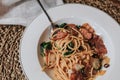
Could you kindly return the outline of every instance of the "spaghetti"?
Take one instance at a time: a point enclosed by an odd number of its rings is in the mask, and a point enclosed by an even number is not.
[[[56,27],[53,32],[52,34],[51,32],[50,42],[45,42],[41,43],[41,54],[43,57],[43,58],[45,65],[43,66],[43,70],[51,70],[52,74],[54,74],[55,80],[95,80],[95,78],[99,75],[103,75],[106,71],[101,68],[105,65],[109,65],[109,63],[110,59],[106,56],[105,55],[107,54],[107,50],[101,37],[95,33],[94,29],[87,23],[86,23],[81,26],[80,26],[73,24],[68,24],[64,23],[60,25],[56,25]]]

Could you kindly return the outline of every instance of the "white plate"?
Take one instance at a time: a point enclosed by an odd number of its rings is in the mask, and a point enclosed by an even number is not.
[[[107,73],[103,76],[96,79],[97,80],[116,80],[120,79],[120,75],[119,77],[120,72],[119,67],[120,69],[120,63],[119,65],[120,57],[119,59],[120,55],[120,36],[119,38],[120,31],[120,27],[118,23],[105,13],[95,8],[89,6],[78,4],[66,4],[68,5],[64,5],[53,8],[49,10],[48,11],[48,12],[52,18],[53,21],[57,23],[68,22],[66,23],[71,23],[80,24],[88,22],[94,28],[97,33],[101,35],[107,47],[108,51],[108,55],[111,59],[110,67],[108,68]],[[50,24],[45,14],[42,14],[36,18],[25,31],[21,42],[21,46],[20,53],[21,63],[24,71],[26,75],[29,80],[50,80],[50,79],[45,73],[41,71],[41,67],[39,63],[38,54],[37,52],[38,44],[40,37],[44,31]],[[47,33],[46,36],[48,35]]]

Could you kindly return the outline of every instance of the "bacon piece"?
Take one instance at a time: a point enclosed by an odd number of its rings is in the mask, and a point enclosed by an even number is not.
[[[84,38],[88,40],[92,38],[94,32],[95,32],[93,28],[87,23],[85,23],[85,25],[84,23],[80,29],[80,31]]]
[[[83,76],[81,72],[80,71],[76,71],[73,67],[73,72],[70,77],[70,80],[83,80]]]
[[[69,28],[73,28],[77,29],[76,25],[74,24],[67,24],[67,26],[71,27]]]
[[[88,32],[88,30],[84,28],[81,28],[80,31],[84,38],[89,40],[90,39],[92,38],[92,33]]]
[[[68,28],[67,28],[70,32],[71,34],[76,36],[77,35],[79,34],[74,30],[72,29],[76,29],[77,31],[77,28],[75,24],[67,24]]]
[[[54,40],[58,40],[66,37],[68,34],[67,32],[59,31],[60,32],[57,32],[56,36],[52,39]]]
[[[72,73],[70,77],[70,80],[83,80],[82,74],[81,73],[77,71],[76,73]]]
[[[95,46],[96,50],[97,53],[102,54],[106,54],[107,52],[107,50],[104,44],[102,39],[97,35],[94,35],[93,39],[90,40],[90,42],[91,46]]]
[[[80,75],[78,75],[76,80],[83,80],[82,75],[78,74]]]
[[[72,73],[70,77],[70,80],[76,80],[77,74],[76,73]]]
[[[86,23],[81,26],[89,31],[87,32],[94,33],[95,32],[93,28],[87,23]]]

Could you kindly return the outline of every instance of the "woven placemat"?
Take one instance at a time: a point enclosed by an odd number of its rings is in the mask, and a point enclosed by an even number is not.
[[[20,40],[25,28],[24,26],[16,25],[0,25],[0,80],[26,80],[20,65],[19,58],[19,51],[18,53],[19,48]],[[110,15],[120,24],[120,2],[113,1],[109,0],[64,0],[65,3],[80,3],[85,4],[96,7],[104,11]]]
[[[24,26],[16,25],[0,25],[0,80],[25,80],[25,77],[21,69],[19,59],[19,51],[18,53],[19,48],[20,40],[23,32],[25,28]]]

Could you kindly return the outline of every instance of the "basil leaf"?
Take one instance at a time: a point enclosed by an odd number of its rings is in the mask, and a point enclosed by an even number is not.
[[[51,42],[43,42],[42,44],[41,42],[40,48],[41,54],[40,52],[41,56],[45,56],[44,49],[49,50],[53,49],[52,48],[52,46]]]
[[[79,25],[76,26],[79,30],[81,26]]]
[[[74,46],[73,42],[70,42],[68,45],[73,48]]]
[[[68,24],[64,23],[61,23],[63,24],[59,25],[59,28],[65,28],[63,27]]]
[[[69,55],[73,53],[73,51],[67,51],[69,52],[65,52],[64,55],[65,56]]]
[[[68,45],[72,48],[74,47],[74,45],[71,41]],[[68,51],[72,51],[68,46],[67,49]]]
[[[52,49],[52,45],[51,42],[43,42],[40,46],[44,48],[44,49],[51,50]]]

